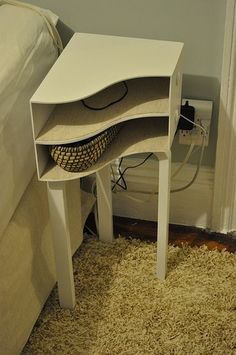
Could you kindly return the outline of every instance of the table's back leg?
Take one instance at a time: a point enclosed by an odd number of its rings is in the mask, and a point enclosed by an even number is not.
[[[158,226],[157,233],[158,237],[157,252],[157,276],[160,280],[164,280],[166,276],[167,268],[168,239],[169,233],[169,212],[170,190],[170,179],[171,157],[171,152],[167,152],[165,153],[158,153],[154,154],[158,157],[159,163],[159,176],[158,199]]]
[[[112,241],[114,237],[113,234],[113,224],[112,201],[111,181],[110,170],[110,166],[108,165],[102,169],[96,172],[97,197],[98,222],[98,231],[100,240],[105,241]]]
[[[80,196],[80,183],[79,179],[74,181],[60,182],[47,182],[48,190],[48,194],[50,217],[52,230],[53,244],[55,257],[57,277],[60,306],[66,308],[74,308],[75,304],[75,295],[72,260],[71,243],[71,235],[74,240],[75,234],[78,234],[78,239],[82,239],[81,211]]]

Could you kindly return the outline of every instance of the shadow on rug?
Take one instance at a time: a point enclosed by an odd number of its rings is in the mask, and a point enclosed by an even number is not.
[[[209,251],[206,247],[192,248],[186,246],[182,248],[169,246],[167,280],[161,283],[155,276],[156,244],[118,238],[112,244],[100,242],[94,238],[87,237],[73,259],[77,304],[73,311],[60,309],[55,288],[51,294],[35,326],[31,336],[22,354],[88,354],[104,355],[127,354],[132,355],[199,354],[236,354],[236,255],[227,252]]]

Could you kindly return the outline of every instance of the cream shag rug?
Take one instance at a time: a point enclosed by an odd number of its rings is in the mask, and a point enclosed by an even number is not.
[[[74,258],[74,271],[76,287],[76,307],[73,311],[60,309],[57,296],[57,290],[54,290],[47,303],[22,354],[80,354],[113,355],[118,354],[137,355],[194,354],[199,355],[236,354],[236,255],[226,252],[210,251],[205,247],[198,248],[182,247],[169,247],[168,275],[166,281],[161,283],[155,276],[156,245],[136,240],[127,240],[120,238],[110,245],[88,237]]]

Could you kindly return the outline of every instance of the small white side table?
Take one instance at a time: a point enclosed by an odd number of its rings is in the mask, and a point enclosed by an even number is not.
[[[113,241],[112,203],[111,184],[109,165],[114,159],[143,152],[154,152],[159,161],[158,229],[157,268],[157,277],[164,281],[166,274],[168,235],[170,179],[171,146],[179,119],[182,81],[181,62],[182,43],[78,33],[76,33],[31,99],[31,111],[38,179],[47,182],[49,203],[55,255],[60,303],[63,308],[73,308],[75,304],[75,297],[71,248],[71,237],[77,235],[82,239],[81,207],[80,196],[80,178],[96,172],[99,236],[102,241]],[[70,173],[57,166],[49,157],[49,145],[71,143],[89,138],[122,121],[123,126],[115,140],[94,166],[81,173]],[[87,98],[97,103],[108,102],[112,99],[109,95],[120,96],[122,81],[126,81],[129,89],[127,96],[119,103],[101,111],[90,111],[82,105],[81,100]]]

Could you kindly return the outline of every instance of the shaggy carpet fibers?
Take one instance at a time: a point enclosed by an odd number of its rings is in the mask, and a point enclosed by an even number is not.
[[[125,354],[129,355],[168,354],[224,355],[236,354],[236,254],[231,254],[225,251],[210,251],[205,247],[197,248],[169,246],[168,275],[165,282],[160,282],[155,276],[156,244],[120,238],[110,244],[101,242],[89,237],[84,242],[74,258],[74,271],[76,287],[76,307],[73,311],[60,309],[57,296],[57,290],[53,291],[40,316],[29,340],[22,354],[86,354],[106,355]]]

